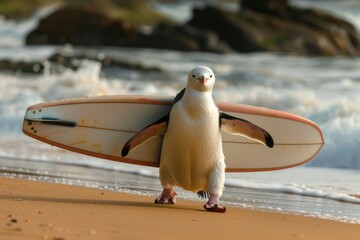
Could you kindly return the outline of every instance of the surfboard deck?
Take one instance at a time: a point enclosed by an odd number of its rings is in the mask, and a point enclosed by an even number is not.
[[[29,107],[26,112],[23,123],[23,131],[26,135],[46,143],[75,152],[109,160],[133,164],[158,167],[159,163],[162,141],[162,136],[156,137],[135,149],[125,158],[121,157],[121,150],[126,141],[146,126],[160,118],[170,109],[173,98],[145,96],[103,96],[101,97],[86,97],[41,103]],[[272,135],[275,144],[273,148],[269,148],[241,136],[237,136],[222,132],[223,147],[227,172],[244,172],[277,170],[297,166],[311,160],[320,150],[325,142],[320,127],[311,121],[295,115],[284,112],[252,106],[237,104],[217,102],[219,109],[231,115],[248,120],[265,129]]]

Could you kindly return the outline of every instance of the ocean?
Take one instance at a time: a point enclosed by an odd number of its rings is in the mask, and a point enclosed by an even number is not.
[[[49,56],[55,53],[65,53],[70,56],[85,54],[99,59],[107,56],[128,61],[150,67],[156,67],[162,71],[143,72],[139,70],[102,66],[100,62],[92,60],[77,60],[78,69],[74,70],[48,61],[42,74],[27,74],[0,70],[0,176],[19,178],[83,186],[155,196],[161,192],[157,169],[113,162],[66,151],[37,141],[24,136],[21,130],[23,117],[27,107],[40,102],[83,96],[137,94],[165,96],[173,96],[185,86],[187,74],[194,66],[205,65],[213,69],[217,80],[214,91],[214,98],[218,101],[223,101],[253,105],[285,111],[305,117],[315,122],[322,128],[325,139],[325,145],[319,154],[311,161],[303,166],[278,171],[251,173],[227,173],[225,190],[222,199],[225,205],[232,205],[245,208],[285,212],[352,223],[360,225],[360,59],[347,57],[307,57],[286,55],[274,53],[236,54],[187,53],[163,50],[114,48],[106,47],[97,48],[65,46],[24,46],[24,37],[37,23],[41,17],[52,11],[54,7],[49,7],[34,14],[30,19],[19,22],[8,20],[0,17],[0,59],[43,62]],[[355,0],[337,1],[326,0],[320,1],[305,1],[297,0],[291,2],[301,7],[316,7],[330,11],[349,20],[360,30],[360,2]],[[179,4],[163,4],[158,6],[159,10],[165,12],[176,12],[175,19],[181,22],[187,19],[192,1]],[[178,189],[178,196],[182,198],[200,201],[195,194]]]

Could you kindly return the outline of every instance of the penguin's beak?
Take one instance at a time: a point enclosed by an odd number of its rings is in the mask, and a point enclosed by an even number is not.
[[[209,79],[204,76],[202,76],[199,78],[196,79],[202,84],[205,84],[207,81]]]

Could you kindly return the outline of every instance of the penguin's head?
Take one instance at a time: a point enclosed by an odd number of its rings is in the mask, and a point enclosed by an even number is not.
[[[191,70],[188,76],[187,87],[188,88],[192,88],[196,90],[204,92],[205,91],[211,91],[213,88],[215,81],[215,76],[213,72],[209,67],[203,66],[198,66]]]

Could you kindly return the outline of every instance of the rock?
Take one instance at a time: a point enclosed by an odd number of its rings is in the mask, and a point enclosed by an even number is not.
[[[147,35],[143,34],[135,43],[135,47],[155,48],[162,49],[171,49],[183,51],[200,51],[207,52],[224,53],[232,51],[230,47],[225,43],[219,40],[217,34],[210,30],[206,29],[196,28],[190,25],[178,26],[174,26],[167,24],[163,23],[156,26],[156,27],[151,35]]]
[[[57,11],[40,21],[39,26],[26,37],[26,44],[67,44],[91,46],[108,46],[165,49],[222,53],[227,53],[232,51],[243,52],[256,52],[265,51],[317,56],[360,56],[360,35],[352,24],[339,18],[318,10],[296,8],[289,5],[287,0],[241,0],[242,7],[240,12],[236,13],[209,6],[194,9],[192,19],[186,24],[179,26],[162,23],[155,26],[151,32],[146,34],[128,20],[113,20],[98,11],[67,6]]]
[[[42,70],[43,72],[43,66],[41,62],[29,62],[19,61],[19,62],[7,60],[0,60],[0,67],[1,71],[5,71],[14,72],[18,74],[25,73],[40,73]],[[18,198],[14,199],[17,201],[21,201],[22,200]]]
[[[113,20],[95,11],[84,9],[69,7],[65,7],[51,14],[47,17],[41,20],[38,27],[27,35],[26,40],[26,44],[60,44],[89,45],[104,45],[113,46],[126,45],[136,37],[137,31],[134,25],[127,21]]]
[[[216,33],[221,40],[229,44],[232,49],[241,52],[251,52],[262,51],[281,52],[295,54],[319,56],[334,56],[338,55],[353,56],[360,56],[360,36],[354,26],[344,20],[318,10],[302,9],[289,6],[287,0],[242,0],[242,9],[240,13],[234,13],[208,6],[204,8],[196,8],[193,12],[193,18],[187,23],[198,28],[209,29]]]
[[[99,57],[92,56],[88,54],[78,54],[69,56],[65,54],[59,53],[54,54],[47,59],[52,63],[57,63],[67,68],[75,70],[80,66],[78,62],[82,60],[88,60],[100,62],[102,64],[102,68],[111,67],[117,67],[131,70],[135,70],[143,72],[161,72],[162,70],[157,67],[147,66],[143,64],[136,62],[131,61],[127,59],[111,57],[105,55],[99,58]]]
[[[113,57],[104,55],[100,57],[84,53],[73,54],[69,55],[60,52],[52,55],[47,58],[44,62],[34,61],[33,62],[29,61],[24,62],[20,61],[0,60],[0,70],[6,72],[10,72],[20,74],[39,74],[44,72],[45,66],[45,62],[62,66],[65,68],[60,68],[57,70],[51,69],[52,72],[60,72],[65,69],[69,69],[76,70],[80,67],[83,60],[87,60],[99,62],[102,64],[102,69],[110,68],[115,67],[130,70],[134,70],[147,73],[150,72],[162,72],[162,69],[157,67],[144,65],[144,64],[119,57]],[[17,198],[16,198],[17,201],[22,200]]]
[[[57,11],[40,21],[39,26],[26,37],[26,44],[52,44],[56,45],[69,44],[90,46],[88,45],[107,46],[130,47],[143,48],[170,49],[184,51],[202,51],[222,53],[231,51],[227,44],[220,42],[216,34],[210,30],[198,29],[192,26],[187,25],[183,26],[174,26],[164,23],[157,25],[151,34],[147,34],[143,33],[136,27],[128,21],[112,20],[100,13],[84,9],[70,7],[66,7]]]
[[[213,7],[208,6],[201,9],[196,7],[193,11],[193,18],[187,23],[197,28],[208,29],[214,32],[218,35],[219,39],[225,42],[233,49],[240,52],[248,52],[261,51],[265,50],[261,45],[257,43],[250,32],[251,32],[251,26],[247,22],[240,19],[238,15],[230,12]]]
[[[243,10],[247,10],[250,9],[257,11],[266,12],[270,11],[273,12],[285,9],[286,8],[289,6],[288,1],[289,0],[241,0],[240,2],[242,11]]]
[[[340,18],[319,10],[307,9],[302,9],[290,6],[287,0],[242,0],[242,9],[240,16],[252,21],[257,21],[257,27],[271,24],[271,25],[276,36],[283,35],[286,43],[296,51],[293,52],[305,53],[311,55],[321,55],[330,56],[337,55],[360,56],[360,36],[355,27],[350,23]],[[305,51],[297,51],[298,47],[303,48]],[[259,18],[265,18],[263,22],[258,22]],[[282,51],[281,43],[279,47]]]

